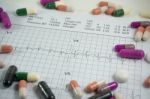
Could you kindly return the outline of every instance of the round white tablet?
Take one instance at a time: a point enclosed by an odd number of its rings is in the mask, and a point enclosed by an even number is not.
[[[115,98],[116,99],[123,99],[123,95],[120,93],[115,93],[113,94]]]
[[[128,71],[126,70],[120,69],[119,71],[118,69],[114,75],[114,80],[118,82],[119,83],[124,83],[128,81]]]
[[[147,53],[145,57],[145,59],[149,64],[150,62],[150,53]]]

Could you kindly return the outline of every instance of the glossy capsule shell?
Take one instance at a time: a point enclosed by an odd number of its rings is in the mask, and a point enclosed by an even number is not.
[[[136,32],[134,37],[135,41],[139,42],[140,40],[141,42],[145,29],[145,28],[141,26],[139,27],[138,28]]]
[[[17,15],[20,16],[32,15],[37,13],[37,10],[34,8],[19,8],[21,9],[17,9],[16,12]]]
[[[40,79],[39,75],[35,73],[21,72],[17,72],[16,75],[16,79],[19,80],[25,80],[29,82],[34,82],[39,80]]]
[[[13,46],[11,45],[3,44],[5,45],[0,45],[0,53],[9,53],[13,51]]]
[[[109,92],[105,93],[101,93],[100,95],[100,93],[96,94],[95,95],[88,98],[89,99],[111,99],[112,98],[112,94],[110,90]]]
[[[27,89],[27,82],[24,80],[20,80],[18,84],[19,91],[19,95],[20,99],[26,99],[27,97],[27,93],[26,95]]]
[[[105,85],[106,83],[106,81],[95,81],[87,85],[87,87],[85,89],[86,92],[90,93],[95,91],[101,86]]]
[[[55,99],[55,97],[53,93],[50,88],[45,81],[40,81],[38,84],[38,88],[42,94],[45,98],[46,99]]]
[[[97,93],[107,93],[116,89],[117,89],[118,85],[118,83],[116,82],[111,82],[109,83],[104,85],[98,88]]]
[[[135,49],[123,49],[118,53],[120,57],[124,58],[135,59],[142,59],[145,55],[145,54],[143,50]]]
[[[123,49],[135,49],[135,45],[133,44],[117,44],[117,46],[116,44],[114,48],[116,52],[118,52]]]
[[[41,5],[45,6],[46,5],[49,3],[54,3],[56,1],[60,1],[58,0],[40,0]]]
[[[124,16],[124,10],[122,9],[119,9],[115,10],[112,14],[112,16],[119,17]]]
[[[3,84],[6,88],[7,87],[11,86],[15,79],[15,74],[17,71],[17,67],[13,65],[11,66],[10,66],[6,72],[3,82]]]
[[[83,93],[77,81],[75,80],[71,80],[70,83],[70,90],[71,90],[73,94],[76,99],[81,99],[83,95]]]
[[[131,22],[131,28],[137,28],[141,26],[144,27],[146,27],[150,25],[150,21],[133,21],[135,22]]]
[[[142,40],[147,41],[150,37],[150,26],[147,26],[143,35]]]
[[[4,27],[7,29],[11,28],[12,24],[10,18],[6,12],[1,12],[0,15],[1,20]]]

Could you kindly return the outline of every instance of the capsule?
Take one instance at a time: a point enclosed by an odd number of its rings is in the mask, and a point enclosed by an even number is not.
[[[150,38],[150,26],[147,26],[143,35],[142,40],[146,41],[147,40]]]
[[[7,29],[11,28],[12,24],[10,19],[7,13],[5,12],[1,12],[0,15],[1,20],[4,27]]]
[[[115,10],[115,8],[113,7],[108,7],[107,11],[105,13],[108,15],[112,15]]]
[[[118,52],[123,49],[135,49],[135,45],[133,44],[117,44],[117,46],[116,44],[114,48],[116,52]]]
[[[124,16],[124,10],[122,9],[118,9],[114,11],[112,15],[116,17],[119,17]]]
[[[17,72],[16,75],[16,79],[19,80],[25,80],[30,82],[34,82],[39,80],[40,78],[40,76],[38,74],[34,73],[21,72]]]
[[[13,47],[10,45],[5,45],[7,44],[3,45],[0,45],[0,53],[9,53],[13,51]]]
[[[40,81],[38,84],[38,88],[43,95],[44,95],[45,99],[55,99],[55,97],[53,93],[50,88],[45,81]]]
[[[45,8],[50,9],[56,9],[56,7],[55,2],[51,2],[53,3],[49,3],[45,5]]]
[[[97,93],[102,94],[103,93],[107,93],[114,90],[118,87],[118,83],[116,82],[111,82],[109,83],[104,85],[98,88]]]
[[[141,26],[139,27],[138,28],[136,32],[134,37],[135,41],[139,42],[140,40],[141,42],[145,29],[145,28]]]
[[[54,3],[56,1],[60,1],[58,0],[40,0],[41,5],[45,6],[46,5],[49,3]]]
[[[32,15],[37,13],[37,10],[34,8],[19,8],[21,9],[17,9],[16,12],[17,15],[20,16]]]
[[[94,15],[98,15],[101,14],[101,9],[100,8],[96,8],[92,10],[92,14]]]
[[[19,88],[19,95],[20,99],[26,99],[27,97],[26,90],[27,92],[27,82],[24,80],[20,80],[18,84]]]
[[[83,95],[83,93],[79,85],[76,80],[71,80],[70,83],[70,88],[73,94],[76,99],[81,99]]]
[[[120,57],[124,58],[135,59],[142,59],[145,55],[145,54],[143,50],[133,49],[123,49],[118,53]]]
[[[3,12],[3,8],[0,7],[0,13]],[[0,17],[0,23],[2,20],[0,15]]]
[[[150,25],[150,21],[133,21],[135,22],[131,22],[131,28],[137,28],[141,26],[146,27]]]
[[[111,99],[112,98],[112,94],[110,90],[109,92],[100,94],[97,94],[88,98],[89,99]]]
[[[87,87],[85,89],[86,92],[90,93],[95,91],[101,86],[105,85],[106,83],[106,81],[97,81],[99,82],[95,81],[87,85]]]
[[[3,85],[6,87],[7,87],[11,86],[13,82],[15,79],[15,74],[17,71],[17,67],[13,65],[9,67],[6,73],[3,81]]]

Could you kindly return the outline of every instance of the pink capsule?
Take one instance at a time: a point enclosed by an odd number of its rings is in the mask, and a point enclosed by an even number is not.
[[[135,45],[133,44],[119,44],[115,45],[115,48],[114,48],[116,52],[118,52],[123,49],[135,49]]]
[[[145,55],[145,54],[143,50],[133,49],[123,49],[118,53],[120,57],[124,58],[135,59],[142,59]]]
[[[9,17],[7,13],[5,12],[1,12],[0,15],[1,21],[2,19],[3,26],[7,29],[9,29],[12,25]]]

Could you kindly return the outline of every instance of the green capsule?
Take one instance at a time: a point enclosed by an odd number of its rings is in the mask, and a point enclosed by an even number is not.
[[[120,17],[124,15],[124,10],[122,9],[117,9],[119,10],[115,10],[112,15],[116,17]]]
[[[56,7],[55,2],[50,3],[46,4],[45,8],[50,9],[56,9]]]
[[[27,9],[25,8],[20,8],[22,9],[18,9],[17,8],[16,13],[18,16],[23,16],[27,15]]]

